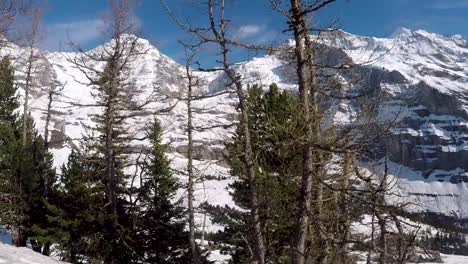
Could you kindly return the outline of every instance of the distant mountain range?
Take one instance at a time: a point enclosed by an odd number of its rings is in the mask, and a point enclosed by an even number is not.
[[[398,120],[390,134],[378,142],[380,147],[386,146],[391,161],[390,173],[398,178],[397,191],[415,204],[408,209],[414,212],[431,212],[461,219],[468,218],[468,43],[461,35],[445,36],[420,30],[414,31],[402,28],[388,38],[377,38],[353,35],[342,31],[327,33],[321,41],[332,49],[319,56],[321,60],[337,65],[344,61],[353,66],[346,70],[332,70],[335,80],[341,81],[344,94],[371,88],[376,90],[386,98],[375,114],[377,118]],[[53,87],[64,86],[62,93],[53,104],[53,115],[50,125],[52,150],[57,168],[64,163],[71,149],[79,145],[86,126],[94,124],[91,115],[100,109],[94,106],[95,99],[83,73],[69,60],[79,53],[38,51],[36,76],[31,94],[32,113],[40,132],[44,131],[47,100],[47,90]],[[145,126],[156,110],[175,104],[171,111],[158,116],[165,130],[165,139],[171,146],[169,155],[176,169],[184,169],[187,140],[184,130],[186,121],[185,104],[177,99],[185,86],[184,67],[162,53],[147,40],[140,39],[139,44],[147,51],[132,63],[129,79],[135,82],[135,94],[130,100],[138,102],[155,92],[156,100],[148,105],[127,124],[127,129],[137,135],[143,135]],[[195,134],[197,160],[196,164],[201,174],[209,177],[196,188],[198,202],[206,201],[212,204],[234,206],[226,188],[231,181],[229,170],[222,161],[223,143],[233,130],[220,125],[230,125],[236,116],[236,96],[225,94],[215,98],[208,98],[195,102],[195,107],[201,109],[194,115],[196,127],[212,127]],[[288,62],[284,53],[279,52],[256,58],[235,65],[235,69],[240,73],[245,83],[255,83],[266,86],[274,82],[284,89],[295,89],[295,72]],[[361,109],[350,100],[334,99],[323,104],[327,112],[326,121],[336,124],[346,124],[352,122]],[[203,81],[198,93],[216,92],[225,89],[226,79],[222,73],[195,72]],[[28,51],[13,44],[2,50],[3,54],[11,56],[17,67],[21,69],[21,60]],[[136,149],[144,147],[147,142],[136,139],[133,143]],[[17,79],[24,78],[23,74],[18,69]],[[211,225],[209,231],[221,228]],[[96,68],[103,67],[102,63],[95,63]]]

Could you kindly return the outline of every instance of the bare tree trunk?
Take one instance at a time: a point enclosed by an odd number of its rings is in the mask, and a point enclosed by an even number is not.
[[[187,165],[188,179],[188,184],[187,188],[188,196],[188,204],[189,226],[189,240],[192,257],[192,263],[197,264],[199,263],[198,251],[195,239],[195,212],[193,203],[194,199],[194,177],[195,177],[193,169],[193,141],[192,106],[192,91],[194,83],[190,68],[188,63],[186,66],[186,74],[188,79],[187,102],[186,100],[187,108],[187,126],[188,144],[187,157],[188,161]]]
[[[63,89],[64,89],[66,84],[64,84],[60,87],[52,87],[51,88],[48,92],[48,102],[46,112],[45,130],[44,133],[44,147],[46,151],[49,150],[50,141],[49,138],[49,127],[52,116],[52,107],[54,100],[54,96],[56,96],[60,94]],[[56,84],[51,84],[51,86],[53,86]]]
[[[23,107],[22,132],[22,142],[23,148],[26,144],[27,138],[27,122],[29,114],[29,95],[31,82],[31,78],[33,63],[34,50],[33,47],[30,47],[30,52],[29,57],[27,62],[26,77],[24,88],[24,92],[25,94]]]
[[[31,86],[33,69],[36,55],[34,50],[36,46],[38,41],[40,28],[41,18],[41,10],[37,7],[33,7],[30,15],[31,31],[27,34],[26,39],[29,51],[26,64],[25,81],[24,89],[25,95],[23,109],[23,127],[22,140],[23,148],[26,144],[27,132],[27,123],[29,112],[29,95]]]
[[[244,160],[250,189],[250,214],[253,227],[253,232],[255,253],[254,257],[258,264],[265,264],[265,253],[264,238],[259,214],[257,185],[254,164],[254,159],[252,150],[250,130],[249,129],[249,108],[245,96],[240,76],[232,69],[230,68],[229,55],[229,48],[226,39],[226,21],[224,16],[225,2],[224,0],[221,1],[221,15],[219,29],[219,33],[216,28],[213,13],[213,0],[209,0],[208,5],[211,29],[214,34],[221,49],[223,69],[225,73],[234,87],[239,101],[239,108],[241,113],[240,120],[240,126],[242,127]]]
[[[33,50],[33,46],[30,47],[30,52],[27,63],[26,78],[25,82],[24,89],[25,94],[23,107],[22,128],[22,146],[24,152],[27,142],[28,121],[29,115],[29,94],[31,81],[31,77],[33,64],[33,59],[34,54]],[[19,247],[25,247],[27,238],[26,231],[25,223],[21,222],[17,228],[17,235],[15,245]],[[20,169],[17,179],[18,187],[17,185],[19,198],[23,196],[23,188],[22,183],[23,177],[23,169]],[[20,216],[24,218],[23,206],[20,206]]]
[[[303,146],[303,166],[296,226],[293,238],[293,252],[292,263],[299,264],[304,264],[306,259],[306,239],[308,235],[308,229],[310,222],[310,215],[314,217],[313,231],[314,239],[314,247],[322,247],[323,243],[320,220],[322,197],[322,186],[318,179],[321,167],[319,153],[311,148],[311,144],[317,138],[320,131],[320,119],[318,113],[318,105],[316,99],[316,93],[314,81],[313,53],[309,33],[309,29],[303,9],[301,0],[291,0],[291,12],[290,24],[294,33],[295,45],[294,49],[297,67],[297,72],[299,91],[301,112],[304,124],[307,124],[305,134],[306,142]],[[313,251],[320,254],[313,256],[315,259],[314,263],[321,263],[321,256],[324,252],[320,249]]]
[[[248,112],[249,112],[244,95],[244,91],[242,90],[242,86],[238,80],[235,83],[238,96],[241,113],[241,125],[243,130],[244,142],[244,158],[247,170],[247,175],[249,182],[250,188],[251,210],[250,216],[251,215],[254,231],[256,258],[259,264],[265,264],[265,251],[263,231],[261,225],[259,213],[258,203],[258,199],[257,184],[256,179],[252,152],[250,131],[248,126],[249,122]],[[239,77],[235,78],[229,77],[232,79],[236,79]]]
[[[111,69],[112,79],[109,86],[107,102],[105,113],[106,122],[104,131],[106,139],[105,144],[105,149],[106,169],[107,175],[106,184],[106,190],[108,198],[108,204],[110,212],[111,217],[111,221],[110,228],[111,233],[115,233],[118,225],[117,201],[116,194],[116,168],[114,150],[114,139],[115,103],[116,99],[114,97],[117,93],[115,90],[117,89],[116,85],[117,85],[116,80],[117,76],[115,72],[113,72],[117,69]],[[116,41],[118,44],[119,42],[117,39]],[[117,67],[114,65],[110,67]]]
[[[200,245],[203,247],[204,246],[205,238],[206,221],[207,212],[205,211],[204,213],[202,227],[201,241]]]
[[[46,118],[44,136],[44,147],[45,151],[49,151],[49,128],[50,122],[52,115],[52,106],[55,94],[58,92],[54,90],[56,89],[55,88],[51,88],[51,89],[48,93],[48,101],[46,113]],[[47,201],[49,197],[49,178],[45,174],[43,178],[44,184],[44,196]],[[48,157],[44,157],[45,159]]]
[[[381,264],[386,264],[387,262],[387,238],[386,234],[387,234],[386,226],[387,224],[385,220],[385,216],[379,213],[376,214],[376,215],[380,231],[378,242],[379,244],[379,256],[378,263]]]
[[[44,146],[47,151],[49,147],[49,128],[51,117],[51,111],[54,93],[53,89],[52,91],[51,89],[48,94],[48,103],[46,113],[46,118],[44,136]]]
[[[376,248],[375,241],[375,233],[376,229],[375,226],[375,217],[376,211],[375,204],[372,204],[372,212],[371,223],[370,246],[369,244],[366,260],[366,264],[371,264],[372,256],[372,255]]]
[[[327,249],[328,255],[326,261],[323,263],[338,263],[342,264],[347,263],[347,246],[350,229],[351,220],[350,219],[350,205],[351,201],[348,192],[350,191],[349,184],[349,180],[351,173],[353,158],[354,157],[350,152],[346,152],[343,157],[341,164],[342,169],[341,173],[336,181],[339,189],[333,190],[334,204],[336,205],[336,209],[333,215],[334,219],[331,219],[333,228],[327,235]]]
[[[351,173],[351,166],[353,155],[346,153],[344,159],[343,170],[342,177],[344,177],[342,181],[341,187],[342,191],[339,193],[340,197],[339,202],[339,228],[338,230],[339,234],[340,245],[338,245],[337,252],[338,258],[340,263],[346,263],[346,242],[348,238],[351,223],[350,218],[350,201],[347,193],[349,189],[349,180]]]
[[[40,25],[41,14],[39,8],[33,7],[30,14],[31,31],[26,36],[26,42],[29,49],[29,53],[27,56],[25,76],[24,91],[25,95],[23,105],[22,130],[22,146],[24,152],[27,142],[29,112],[29,96],[30,92],[35,59],[35,54],[34,50],[38,40]],[[26,246],[27,234],[29,230],[28,224],[22,220],[14,233],[16,232],[15,245],[20,246]],[[23,172],[21,168],[17,175],[17,193],[21,200],[22,199],[23,193],[23,188],[22,184],[23,176]],[[20,204],[20,217],[24,217],[23,206]]]
[[[396,243],[396,247],[394,255],[395,263],[399,263],[401,264],[405,262],[406,258],[406,252],[404,240],[405,240],[404,236],[405,234],[402,226],[400,221],[396,215],[392,212],[389,212],[390,216],[389,216],[392,220],[398,232],[396,234],[396,238],[394,243]]]
[[[26,233],[24,229],[23,231],[21,224],[18,226],[13,228],[12,233],[12,242],[14,246],[19,247],[26,247],[27,243],[27,238],[25,234]]]

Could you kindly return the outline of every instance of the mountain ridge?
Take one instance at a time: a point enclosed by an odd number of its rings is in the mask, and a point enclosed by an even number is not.
[[[334,77],[343,82],[344,92],[374,86],[381,92],[389,96],[376,115],[385,118],[398,118],[399,124],[380,144],[387,147],[391,156],[391,173],[399,179],[399,193],[419,205],[409,209],[416,212],[432,212],[468,219],[468,206],[462,202],[468,200],[468,168],[465,161],[468,157],[468,50],[467,41],[459,35],[448,36],[417,30],[400,29],[388,38],[379,38],[359,36],[340,31],[327,33],[323,41],[337,50],[325,55],[325,59],[334,60],[351,59],[355,68],[347,72],[334,71]],[[62,95],[54,104],[55,115],[50,125],[52,146],[57,168],[64,163],[72,148],[79,145],[85,127],[93,124],[90,116],[100,109],[89,107],[78,108],[78,104],[92,104],[91,87],[84,85],[85,77],[66,57],[79,55],[72,52],[43,52],[41,57],[47,76],[41,79],[48,79],[56,85],[65,85]],[[229,169],[222,163],[223,143],[233,132],[221,127],[234,121],[236,114],[236,98],[227,94],[216,98],[208,98],[195,103],[196,107],[207,109],[194,115],[196,125],[214,128],[194,134],[198,154],[196,164],[210,180],[196,190],[199,203],[206,202],[216,205],[234,205],[226,188],[233,180],[229,175]],[[148,51],[133,63],[128,78],[135,81],[137,90],[142,92],[134,100],[142,100],[152,90],[162,97],[171,95],[175,98],[155,102],[146,108],[150,112],[175,102],[184,89],[184,67],[162,53],[147,40],[141,39],[141,43]],[[255,83],[266,86],[274,82],[284,89],[295,89],[294,69],[289,66],[282,53],[253,58],[248,61],[235,64],[234,69],[240,73],[245,83]],[[172,111],[158,116],[165,130],[165,141],[172,146],[169,154],[176,169],[181,170],[185,165],[186,137],[184,132],[186,119],[184,103],[180,100]],[[336,123],[353,121],[360,109],[347,99],[327,102],[330,122]],[[47,100],[43,85],[38,83],[31,94],[32,113],[40,132],[44,131],[44,111]],[[223,90],[227,82],[222,73],[194,72],[205,81],[198,92],[203,93]],[[141,135],[145,125],[153,115],[133,117],[131,129]],[[18,46],[11,46],[11,53],[22,54],[22,48]],[[134,141],[136,147],[143,147],[148,142]],[[211,226],[212,231],[223,227]],[[215,175],[219,180],[208,177]],[[184,174],[179,177],[184,182]]]

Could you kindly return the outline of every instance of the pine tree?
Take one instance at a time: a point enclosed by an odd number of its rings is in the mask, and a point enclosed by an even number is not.
[[[127,176],[124,172],[126,165],[126,157],[123,150],[128,143],[122,138],[126,136],[122,126],[123,120],[122,116],[127,108],[124,87],[121,83],[123,77],[122,73],[119,69],[122,58],[118,57],[109,59],[96,88],[98,93],[98,104],[103,106],[103,112],[95,115],[96,127],[92,128],[93,132],[88,139],[88,147],[94,155],[97,166],[97,175],[100,175],[100,181],[105,187],[105,195],[107,202],[103,205],[104,211],[104,232],[103,243],[108,242],[109,254],[106,258],[109,262],[121,261],[114,259],[118,256],[122,259],[127,258],[121,255],[126,254],[129,250],[125,244],[127,227],[118,222],[126,217],[127,212],[122,209],[126,187],[125,186],[125,180]]]
[[[77,171],[74,177],[78,182],[85,181],[87,186],[98,188],[89,194],[92,198],[84,212],[94,216],[84,222],[76,211],[85,204],[72,204],[65,208],[61,199],[71,199],[80,193],[69,191],[76,187],[70,186],[63,193],[68,194],[56,201],[50,209],[50,220],[54,222],[58,234],[64,232],[72,237],[75,231],[87,228],[90,233],[84,232],[86,244],[82,245],[78,244],[78,252],[70,252],[75,239],[67,239],[61,243],[70,258],[74,258],[77,254],[99,263],[135,263],[175,261],[178,256],[183,256],[187,248],[188,238],[183,230],[185,225],[179,222],[180,207],[172,204],[170,200],[177,186],[169,167],[169,163],[164,155],[165,147],[160,143],[161,135],[154,126],[150,135],[153,145],[149,157],[143,167],[139,185],[133,182],[139,169],[134,167],[136,154],[132,142],[134,135],[127,131],[131,125],[128,119],[135,116],[146,105],[131,105],[130,99],[135,91],[135,80],[127,78],[132,63],[141,52],[137,36],[131,35],[133,21],[127,19],[132,16],[131,1],[121,0],[113,0],[110,21],[113,40],[102,49],[91,53],[81,54],[71,58],[71,62],[87,76],[96,101],[95,105],[100,110],[91,116],[96,125],[89,127],[82,145],[84,150],[80,152],[80,158],[75,159],[75,166],[86,168],[84,172]],[[105,66],[101,69],[94,69],[96,63],[101,63]],[[46,230],[43,235],[47,238],[50,230]],[[70,172],[66,171],[66,177],[71,178]],[[74,225],[67,225],[70,220]],[[181,237],[185,243],[179,242]],[[68,168],[74,168],[69,163]]]
[[[142,166],[143,173],[141,180],[141,186],[135,190],[137,199],[134,217],[135,235],[135,242],[138,255],[143,257],[145,263],[191,263],[191,259],[188,253],[189,247],[188,232],[185,231],[185,222],[181,221],[184,219],[185,213],[179,202],[173,202],[174,197],[179,185],[177,180],[173,174],[168,158],[166,157],[167,145],[162,143],[162,131],[159,123],[156,119],[148,128],[147,135],[151,144],[148,156]]]
[[[129,194],[127,183],[129,179],[130,162],[128,157],[132,154],[124,151],[131,149],[130,143],[134,135],[128,132],[131,125],[128,121],[130,108],[133,115],[140,106],[131,107],[130,99],[135,91],[135,81],[127,78],[130,69],[130,65],[141,52],[137,37],[133,35],[134,25],[132,19],[132,0],[112,0],[111,5],[111,10],[108,22],[112,25],[109,29],[112,40],[100,50],[85,54],[82,50],[80,54],[71,58],[71,62],[86,75],[90,85],[93,89],[93,95],[96,99],[96,105],[100,109],[90,117],[95,121],[95,125],[89,128],[84,144],[92,158],[91,162],[96,165],[95,172],[97,179],[104,187],[104,203],[100,205],[102,221],[100,236],[96,238],[96,242],[104,248],[101,252],[102,261],[109,263],[129,263],[140,256],[136,255],[132,240],[131,214],[128,210]],[[95,69],[95,63],[100,63],[104,65],[103,69]]]
[[[14,124],[18,118],[15,111],[19,106],[16,94],[16,88],[14,82],[14,71],[11,65],[10,61],[8,57],[4,57],[0,62],[0,116],[0,120],[1,124]]]
[[[26,214],[29,221],[26,224],[32,248],[37,252],[42,253],[42,244],[31,237],[35,235],[34,234],[31,229],[34,225],[47,226],[48,222],[45,215],[47,198],[51,196],[53,192],[52,185],[56,180],[55,169],[53,169],[53,161],[52,154],[45,149],[44,140],[33,128],[34,127],[31,120],[29,122],[27,136],[31,135],[32,139],[31,141],[27,140],[27,144],[23,149],[23,156],[21,160],[20,169],[21,176],[24,182],[22,184],[22,191],[24,192],[27,206]]]
[[[115,45],[105,52],[105,66],[103,71],[99,73],[96,80],[90,80],[94,88],[97,101],[102,110],[91,116],[97,125],[88,128],[88,134],[84,137],[82,153],[70,161],[65,176],[77,186],[67,186],[72,190],[64,190],[67,196],[59,198],[55,205],[59,211],[52,208],[52,217],[60,216],[61,211],[70,212],[70,216],[64,215],[69,219],[75,219],[80,223],[75,229],[81,230],[89,228],[87,239],[85,244],[75,241],[76,237],[71,236],[69,243],[83,244],[77,248],[78,253],[90,259],[107,263],[130,263],[142,257],[136,254],[132,234],[133,227],[127,197],[130,191],[125,184],[129,176],[123,171],[128,168],[127,155],[124,150],[129,144],[130,140],[123,127],[126,112],[128,108],[126,93],[127,87],[122,78],[127,68],[124,60],[129,59],[124,54],[123,46],[130,45],[123,39],[116,39]],[[62,199],[73,200],[73,196],[80,196],[80,188],[84,186],[94,186],[86,197],[92,199],[88,201],[83,201],[78,204],[70,204],[71,208],[62,208]],[[83,206],[84,213],[93,208],[91,212],[93,216],[84,220],[72,210]],[[70,247],[66,245],[70,259],[77,255]],[[67,233],[74,234],[73,227],[72,230],[62,227]],[[81,168],[85,171],[75,171]]]
[[[290,232],[294,223],[294,219],[290,213],[297,205],[295,190],[297,186],[298,164],[301,158],[299,150],[290,147],[292,142],[301,126],[297,121],[293,112],[296,101],[295,97],[286,91],[280,91],[274,83],[267,93],[260,86],[254,86],[248,89],[249,119],[249,127],[252,140],[252,148],[255,158],[255,172],[259,202],[259,213],[265,237],[266,261],[274,263],[286,263],[290,254]],[[236,246],[226,248],[233,256],[233,263],[250,261],[253,242],[253,230],[252,223],[246,211],[239,211],[232,208],[209,208],[215,221],[221,223],[226,226],[222,240],[228,244]],[[227,159],[231,168],[231,173],[237,180],[231,185],[232,191],[231,195],[237,206],[246,210],[250,209],[249,192],[249,181],[246,177],[245,167],[243,163],[242,134],[238,127],[232,141],[226,144],[228,155]]]
[[[0,144],[0,178],[1,200],[0,211],[2,224],[20,236],[21,232],[20,226],[25,219],[23,212],[25,205],[23,202],[23,198],[19,191],[19,169],[21,153],[21,147],[18,141],[20,128],[20,124],[16,110],[19,106],[16,94],[17,90],[14,81],[13,69],[8,58],[3,58],[0,64]],[[15,244],[19,245],[23,243],[15,240]],[[19,237],[12,237],[16,239]]]
[[[2,195],[0,209],[2,224],[10,228],[15,246],[26,246],[26,239],[32,235],[31,228],[34,224],[45,223],[44,211],[45,205],[43,201],[47,194],[44,182],[54,183],[55,179],[55,172],[52,168],[52,155],[44,148],[44,142],[35,129],[33,120],[27,116],[26,129],[26,137],[23,137],[21,122],[25,118],[16,115],[16,109],[19,105],[17,101],[13,70],[9,62],[8,58],[4,58],[0,64],[0,141],[0,187]],[[32,243],[35,250],[40,251],[40,245]]]
[[[68,158],[68,163],[62,166],[62,175],[60,183],[55,186],[56,191],[47,205],[46,213],[47,217],[48,225],[44,226],[35,226],[34,230],[36,234],[36,238],[42,242],[55,244],[58,248],[62,255],[63,260],[75,263],[81,263],[87,261],[102,259],[107,249],[101,242],[102,235],[102,223],[104,220],[101,206],[105,203],[104,198],[104,187],[96,173],[98,164],[89,161],[95,160],[92,156],[87,155],[85,150],[82,152],[72,151]]]
[[[170,167],[170,163],[165,154],[167,147],[162,141],[162,132],[159,124],[156,120],[150,127],[147,134],[151,144],[147,157],[140,167],[142,171],[139,186],[125,190],[137,199],[131,201],[121,198],[117,199],[118,205],[120,234],[125,239],[118,250],[127,250],[118,254],[118,263],[191,263],[189,252],[188,234],[185,230],[184,211],[180,204],[172,201],[179,185]],[[57,244],[64,260],[76,263],[94,261],[98,263],[108,263],[109,255],[116,250],[106,239],[109,234],[106,225],[110,215],[101,209],[107,201],[105,184],[101,180],[103,163],[99,153],[94,152],[90,149],[71,153],[67,165],[62,167],[62,179],[54,198],[55,204],[48,204],[48,215],[49,227],[45,229],[36,228],[39,240]]]

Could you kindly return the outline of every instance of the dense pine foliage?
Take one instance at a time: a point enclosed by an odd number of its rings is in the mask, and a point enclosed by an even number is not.
[[[250,111],[249,128],[252,132],[253,150],[255,158],[255,167],[257,186],[261,198],[259,205],[261,215],[262,227],[265,230],[268,260],[278,263],[285,262],[290,254],[290,231],[295,223],[290,213],[297,205],[295,190],[297,186],[297,173],[294,169],[300,161],[300,154],[296,148],[291,148],[290,144],[297,130],[295,116],[293,110],[297,98],[286,91],[280,91],[274,83],[265,94],[262,87],[254,86],[248,89],[248,102]],[[231,169],[231,173],[237,180],[231,186],[233,199],[239,207],[246,211],[237,210],[233,208],[209,208],[215,220],[227,227],[221,236],[226,244],[235,246],[226,248],[233,256],[233,262],[245,263],[251,257],[248,251],[249,241],[253,240],[252,224],[248,217],[250,206],[248,192],[249,182],[245,177],[245,167],[243,163],[242,136],[239,126],[237,132],[233,138],[232,142],[227,142],[228,159]]]
[[[33,120],[28,116],[26,140],[23,145],[21,119],[16,113],[16,109],[19,105],[16,97],[17,87],[14,83],[14,71],[8,58],[3,58],[0,64],[0,107],[1,111],[0,122],[0,176],[2,197],[0,206],[2,223],[11,231],[14,244],[18,246],[26,246],[27,238],[32,236],[32,227],[36,224],[42,224],[46,223],[44,212],[46,200],[50,197],[55,179],[55,172],[52,168],[52,156],[45,148],[43,138],[35,131]],[[32,240],[32,244],[35,249],[40,251],[42,247]]]

